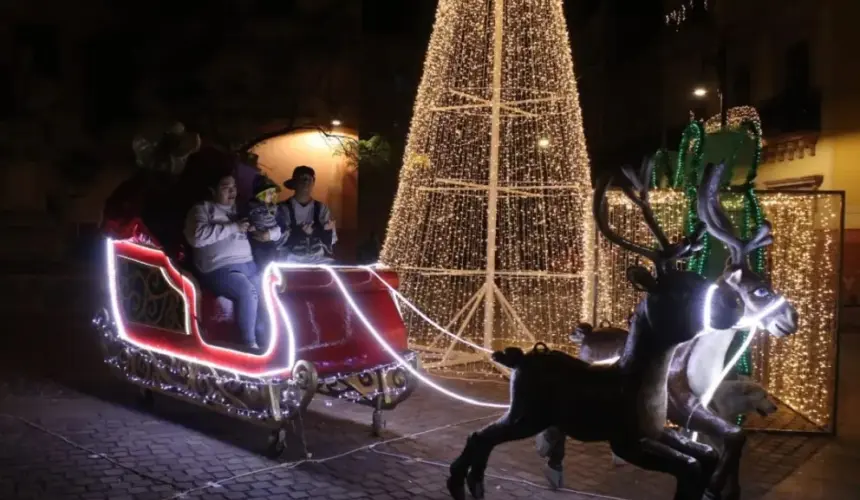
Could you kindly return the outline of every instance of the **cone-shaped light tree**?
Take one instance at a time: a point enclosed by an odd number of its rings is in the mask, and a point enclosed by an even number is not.
[[[426,367],[487,367],[488,350],[503,345],[529,345],[537,341],[562,347],[576,322],[592,318],[593,261],[590,171],[569,41],[561,0],[440,0],[418,93],[399,183],[381,261],[401,273],[401,292],[426,314],[466,342],[460,342],[413,316],[404,308],[413,347],[422,351]]]

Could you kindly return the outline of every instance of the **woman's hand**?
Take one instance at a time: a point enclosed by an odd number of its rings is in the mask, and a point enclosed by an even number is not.
[[[249,221],[245,220],[241,220],[236,223],[238,231],[242,233],[246,233],[251,229],[251,225]]]
[[[252,233],[252,237],[256,240],[262,242],[266,242],[271,241],[271,237],[270,236],[269,231],[256,231]]]

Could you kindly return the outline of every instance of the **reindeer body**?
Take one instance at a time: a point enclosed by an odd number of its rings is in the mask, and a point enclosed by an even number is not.
[[[669,388],[676,388],[685,393],[689,393],[700,399],[719,378],[724,367],[725,358],[737,330],[733,329],[716,330],[678,346],[671,360],[666,382]],[[593,363],[620,356],[623,352],[628,331],[612,328],[608,336],[603,328],[591,333],[580,327],[580,359],[589,363]],[[670,394],[667,412],[669,419],[682,425],[687,417],[681,409],[671,403],[680,398]]]
[[[512,401],[510,414],[516,417],[520,405],[540,409],[546,416],[546,427],[557,425],[565,434],[583,442],[609,441],[619,436],[619,430],[630,435],[654,438],[663,432],[667,416],[667,378],[676,344],[662,345],[642,340],[655,334],[648,315],[649,303],[658,300],[646,298],[638,307],[621,357],[617,363],[603,366],[591,364],[562,352],[536,349],[519,357],[511,351],[495,355],[494,360],[512,369],[511,382]],[[691,273],[683,279],[694,287],[689,297],[703,297],[707,284],[697,276]],[[698,330],[701,318],[697,315],[685,328]],[[575,380],[587,380],[587,383],[570,383]]]

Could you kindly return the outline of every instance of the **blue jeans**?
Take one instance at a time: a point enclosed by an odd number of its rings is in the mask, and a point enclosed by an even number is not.
[[[216,295],[225,297],[233,301],[237,324],[240,330],[243,342],[249,345],[257,343],[266,345],[268,341],[268,332],[266,328],[268,321],[264,298],[262,294],[261,279],[254,261],[248,263],[228,265],[214,270],[201,276],[204,285]]]

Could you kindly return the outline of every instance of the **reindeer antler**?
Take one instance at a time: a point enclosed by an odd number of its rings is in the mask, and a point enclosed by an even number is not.
[[[650,231],[657,240],[659,248],[655,249],[648,248],[625,239],[613,232],[608,223],[608,209],[606,205],[606,192],[614,177],[610,176],[599,180],[595,193],[594,202],[594,214],[599,230],[610,241],[625,249],[642,256],[654,262],[659,274],[667,272],[670,267],[675,261],[687,258],[701,248],[704,231],[704,225],[699,225],[689,237],[676,244],[672,244],[665,235],[655,216],[649,200],[650,181],[651,173],[654,167],[654,162],[646,159],[638,173],[630,166],[622,167],[622,172],[629,181],[632,186],[622,187],[623,192],[642,212],[645,221]]]
[[[643,160],[641,169],[638,175],[632,167],[628,165],[622,167],[622,172],[633,187],[627,186],[622,187],[625,194],[642,212],[649,230],[657,240],[661,248],[665,250],[669,248],[671,244],[658,223],[651,207],[649,199],[649,194],[651,173],[655,167],[655,161]]]
[[[609,241],[629,251],[639,255],[655,263],[659,262],[659,255],[658,251],[643,246],[629,240],[625,239],[611,229],[608,220],[609,216],[608,207],[606,201],[606,193],[608,188],[612,183],[614,176],[610,175],[598,179],[593,202],[593,213],[599,230]],[[633,201],[639,206],[639,202]]]
[[[722,242],[729,248],[732,264],[738,266],[746,266],[746,256],[756,249],[770,245],[773,241],[771,234],[772,228],[769,222],[765,221],[752,238],[746,242],[735,234],[733,225],[723,209],[720,199],[720,186],[725,164],[707,164],[698,194],[697,207],[699,219],[704,222],[709,233]]]

